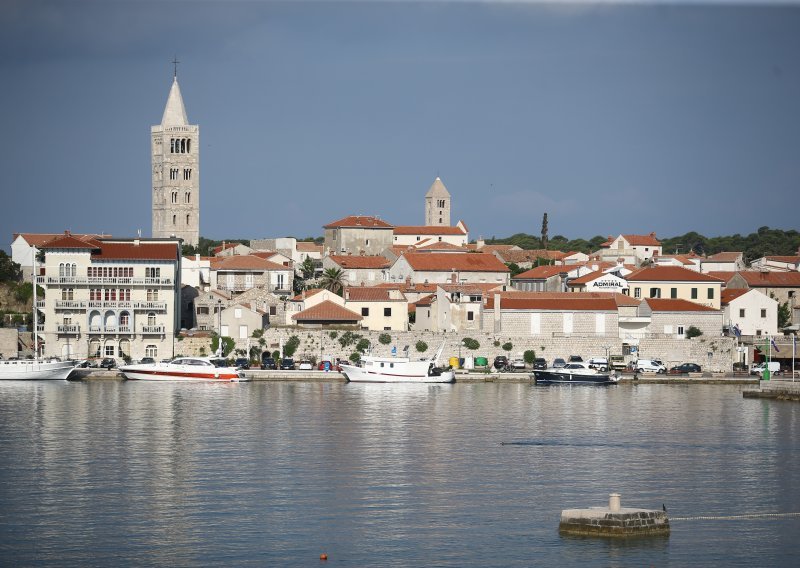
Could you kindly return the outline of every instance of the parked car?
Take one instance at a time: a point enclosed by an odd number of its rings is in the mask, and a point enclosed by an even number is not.
[[[569,357],[568,362],[572,363],[575,362],[583,362],[583,360],[581,356],[576,355],[572,355],[570,356]]]
[[[542,358],[535,358],[534,361],[533,365],[533,369],[542,370],[547,368],[547,363],[546,359]]]
[[[673,367],[669,370],[670,374],[676,374],[697,373],[701,372],[701,368],[699,365],[692,363],[685,363]]]
[[[504,370],[508,368],[509,363],[507,357],[501,355],[495,357],[493,364],[494,368],[498,370]]]
[[[555,368],[562,368],[566,365],[566,361],[562,358],[555,358],[552,367]]]
[[[281,360],[280,365],[280,369],[283,370],[295,370],[295,363],[293,359],[291,358],[285,358]]]
[[[154,364],[155,362],[154,358],[152,357],[144,357],[140,360],[140,364]]]
[[[263,370],[273,370],[277,369],[277,364],[275,360],[270,354],[264,353],[262,357],[260,368]]]
[[[112,369],[116,367],[116,361],[112,358],[103,358],[99,365],[100,368],[108,369]]]
[[[513,359],[509,364],[510,370],[515,371],[526,370],[526,365],[524,359]]]
[[[313,366],[310,360],[301,360],[298,367],[299,370],[313,370]]]
[[[773,361],[768,363],[763,362],[756,364],[751,367],[750,374],[755,375],[762,377],[764,372],[768,365],[769,371],[771,375],[779,375],[781,370],[779,361],[778,363]]]
[[[235,360],[234,365],[236,368],[241,369],[250,369],[250,363],[249,359],[241,357]]]
[[[339,366],[338,361],[334,362],[328,359],[323,359],[318,365],[318,370],[341,371],[341,367]]]
[[[660,360],[656,359],[637,359],[635,366],[635,370],[640,373],[645,372],[652,372],[660,374],[666,373],[666,367]]]
[[[593,368],[599,371],[604,372],[609,370],[609,366],[607,358],[603,357],[594,357],[589,359],[588,363],[589,367]]]

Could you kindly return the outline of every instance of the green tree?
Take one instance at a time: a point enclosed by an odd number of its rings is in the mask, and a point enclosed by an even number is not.
[[[222,356],[226,357],[234,350],[235,346],[235,342],[233,338],[226,336],[222,336]],[[211,353],[217,353],[219,346],[220,337],[215,333],[213,333],[211,341]]]
[[[351,353],[350,357],[349,355],[349,360],[354,363],[357,364],[361,359],[361,355],[358,351]]]
[[[423,353],[427,351],[428,347],[427,343],[421,340],[420,340],[416,342],[415,347],[418,352]]]
[[[22,274],[20,265],[12,260],[4,251],[0,250],[0,282],[17,282],[22,278]]]
[[[365,338],[361,338],[358,342],[356,346],[357,351],[364,353],[369,349],[371,345],[370,341]]]
[[[310,257],[306,257],[300,265],[300,269],[302,273],[303,278],[307,280],[313,278],[315,270],[314,261]]]
[[[462,341],[464,346],[468,349],[472,350],[476,350],[480,347],[480,343],[476,340],[472,338],[468,337],[464,337]]]
[[[685,336],[686,334],[686,338],[691,339],[703,335],[702,331],[698,328],[694,326],[689,326],[686,331]]]
[[[524,350],[523,358],[526,364],[531,365],[534,363],[536,357],[535,352],[534,350],[526,350],[525,352]]]
[[[502,345],[502,349],[508,352],[510,352],[513,348],[513,346],[511,342],[507,342]]]
[[[543,216],[541,231],[541,240],[542,248],[547,249],[548,247],[548,214],[545,212]]]
[[[284,355],[287,357],[292,357],[295,353],[300,344],[300,339],[296,335],[292,335],[287,341],[284,345]]]
[[[344,285],[344,273],[341,269],[335,268],[329,268],[324,271],[320,280],[320,284],[321,288],[331,291],[337,294],[341,295]]]
[[[390,344],[392,339],[391,340],[391,335],[387,333],[381,333],[379,336],[378,340],[380,344],[386,345]]]
[[[788,302],[782,303],[784,304],[779,304],[777,312],[778,322],[778,328],[781,329],[789,325],[791,321],[791,309]]]

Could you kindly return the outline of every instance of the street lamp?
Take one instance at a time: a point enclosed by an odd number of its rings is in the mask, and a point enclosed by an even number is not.
[[[223,354],[222,343],[222,313],[221,315],[222,307],[221,309],[222,303],[218,298],[218,330],[219,328],[218,337],[218,347],[217,354],[220,358]]]

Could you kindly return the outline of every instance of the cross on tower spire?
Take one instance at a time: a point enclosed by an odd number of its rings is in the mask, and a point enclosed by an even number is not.
[[[173,61],[172,62],[174,65],[174,78],[177,78],[177,67],[178,63],[181,63],[177,60],[177,56],[175,56]]]

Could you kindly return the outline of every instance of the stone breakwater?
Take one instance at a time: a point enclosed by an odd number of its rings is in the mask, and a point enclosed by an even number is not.
[[[621,507],[621,495],[613,492],[609,497],[609,503],[607,507],[594,507],[586,509],[570,509],[562,511],[559,533],[565,534],[583,536],[620,537],[647,536],[667,536],[670,532],[669,521],[665,511],[650,510]]]

